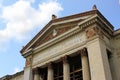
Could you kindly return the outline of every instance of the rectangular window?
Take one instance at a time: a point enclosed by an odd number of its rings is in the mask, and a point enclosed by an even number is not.
[[[41,68],[40,70],[39,68],[39,72],[40,78],[39,76],[40,80],[47,80],[47,68]]]
[[[63,62],[60,62],[52,64],[55,66],[53,66],[54,74],[54,80],[63,80]]]
[[[77,56],[71,57],[69,61],[70,65],[70,80],[83,80],[82,77],[82,71],[81,58],[78,54]]]

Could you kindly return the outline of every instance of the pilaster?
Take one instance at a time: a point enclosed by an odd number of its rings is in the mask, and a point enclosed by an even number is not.
[[[87,47],[89,60],[90,69],[91,75],[91,80],[112,80],[110,69],[107,55],[106,51],[106,47],[104,42],[98,37],[98,38],[92,40],[87,43]]]

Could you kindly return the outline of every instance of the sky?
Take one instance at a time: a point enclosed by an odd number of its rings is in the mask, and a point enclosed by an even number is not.
[[[21,56],[20,51],[24,45],[25,46],[43,27],[51,20],[51,15],[53,14],[57,15],[58,18],[75,14],[87,11],[92,10],[93,5],[96,5],[98,10],[102,13],[105,18],[113,25],[115,30],[120,28],[120,1],[118,0],[0,0],[0,77],[7,75],[15,74],[15,73],[20,71],[24,69],[25,63],[25,59]]]

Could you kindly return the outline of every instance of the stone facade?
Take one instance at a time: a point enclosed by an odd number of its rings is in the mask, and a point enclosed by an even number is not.
[[[120,31],[119,29],[115,31],[113,28],[114,28],[105,18],[97,9],[94,5],[93,10],[86,12],[65,17],[61,18],[58,18],[54,15],[55,18],[50,21],[30,42],[21,50],[21,53],[24,58],[26,58],[26,65],[24,69],[24,73],[21,74],[8,80],[119,80],[120,78],[119,73],[120,75],[120,68],[119,70],[120,64],[120,49],[119,51],[120,45],[119,46],[120,40]]]

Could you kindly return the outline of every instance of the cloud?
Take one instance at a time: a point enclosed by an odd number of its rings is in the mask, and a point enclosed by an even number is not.
[[[1,18],[3,19],[6,26],[4,29],[0,30],[0,38],[1,36],[0,43],[1,46],[1,43],[8,41],[12,39],[18,40],[22,40],[26,39],[29,33],[39,27],[42,26],[51,19],[51,15],[54,14],[58,15],[60,11],[64,10],[63,9],[59,3],[57,1],[53,0],[52,0],[48,2],[44,2],[38,5],[39,6],[36,10],[33,6],[32,8],[31,2],[34,2],[34,0],[20,0],[11,5],[3,7]]]

